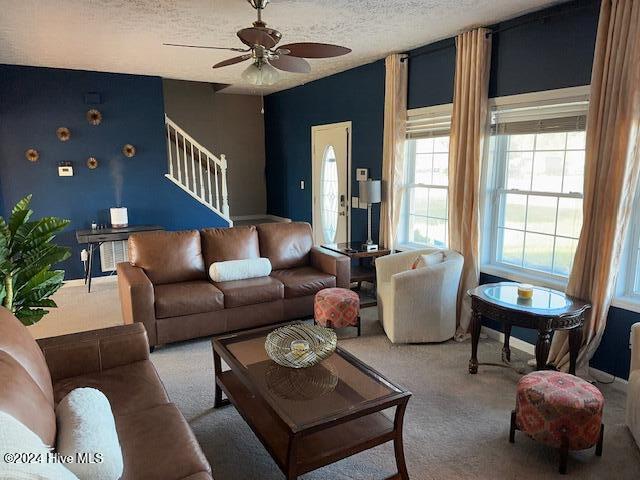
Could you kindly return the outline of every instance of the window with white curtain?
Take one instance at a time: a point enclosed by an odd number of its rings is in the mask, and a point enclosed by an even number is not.
[[[407,248],[420,248],[425,246],[446,247],[448,243],[448,169],[449,137],[451,117],[451,105],[440,106],[409,110],[407,122],[407,138],[405,154],[405,176],[399,235],[399,244]]]
[[[584,99],[569,101],[560,99],[543,101],[533,104],[499,105],[491,113],[491,132],[486,159],[489,165],[488,184],[488,217],[489,227],[485,229],[489,242],[489,263],[498,267],[566,280],[570,272],[582,224],[582,214],[586,127],[588,101]]]

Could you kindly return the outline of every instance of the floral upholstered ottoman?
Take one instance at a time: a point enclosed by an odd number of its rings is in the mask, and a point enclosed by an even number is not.
[[[360,311],[359,313],[360,302],[358,294],[352,290],[341,288],[328,288],[320,291],[316,294],[314,302],[314,317],[315,323],[325,327],[334,328],[341,328],[349,326],[356,327],[358,336],[360,336],[361,331],[360,324]]]
[[[511,416],[510,442],[513,443],[515,438],[515,430],[521,430],[535,440],[560,450],[560,473],[566,473],[568,450],[582,450],[596,446],[596,455],[601,456],[604,428],[602,421],[604,398],[601,392],[592,384],[573,375],[554,371],[536,371],[521,378],[517,386],[516,408]]]

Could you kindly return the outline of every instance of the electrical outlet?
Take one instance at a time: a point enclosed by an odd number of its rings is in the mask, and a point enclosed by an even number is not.
[[[303,190],[305,189],[305,184],[304,180],[301,180],[300,183],[300,189]]]

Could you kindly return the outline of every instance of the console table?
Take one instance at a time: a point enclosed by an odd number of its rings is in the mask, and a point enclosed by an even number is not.
[[[553,289],[533,286],[533,297],[527,300],[519,298],[517,292],[518,284],[509,281],[482,285],[467,291],[472,300],[472,318],[470,328],[472,339],[472,352],[469,364],[469,373],[476,374],[478,370],[477,350],[480,334],[482,316],[501,322],[504,327],[505,342],[502,350],[503,360],[510,361],[511,354],[509,344],[512,325],[537,330],[538,338],[535,348],[537,370],[546,369],[552,334],[556,330],[565,330],[569,331],[570,361],[569,373],[575,374],[576,363],[582,338],[582,330],[586,312],[592,305]]]
[[[127,240],[131,234],[139,232],[165,230],[160,226],[154,225],[152,226],[131,226],[119,228],[87,229],[76,231],[76,239],[79,244],[87,244],[88,254],[88,260],[84,275],[84,280],[90,294],[91,290],[92,268],[94,249],[99,247],[105,242]]]
[[[321,245],[324,248],[345,255],[353,259],[358,259],[357,265],[351,265],[350,278],[350,282],[356,282],[359,288],[364,280],[371,283],[375,286],[376,281],[375,260],[376,258],[390,254],[390,250],[383,248],[379,248],[372,251],[367,251],[363,246],[363,242],[348,242],[344,243],[338,243]],[[361,301],[361,308],[375,306],[378,302],[374,299],[370,301]]]

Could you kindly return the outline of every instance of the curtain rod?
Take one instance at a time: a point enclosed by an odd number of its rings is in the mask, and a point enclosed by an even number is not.
[[[494,35],[530,24],[540,22],[544,23],[546,20],[571,12],[575,12],[583,10],[590,9],[592,5],[583,5],[574,7],[569,10],[566,10],[550,13],[546,15],[528,19],[512,25],[490,31],[486,33],[486,37]],[[403,62],[409,59],[433,53],[455,47],[455,44],[450,44],[426,51],[424,51],[412,54],[407,52],[404,54],[407,56],[400,60]]]

